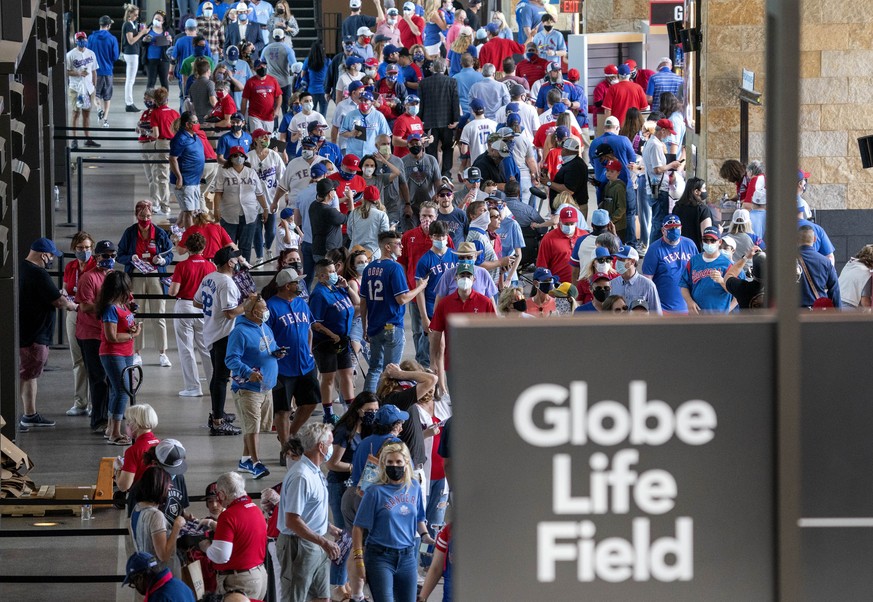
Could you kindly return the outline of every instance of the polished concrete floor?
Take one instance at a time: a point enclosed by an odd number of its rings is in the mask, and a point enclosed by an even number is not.
[[[95,509],[92,521],[83,521],[74,516],[26,517],[0,517],[0,531],[25,530],[26,536],[0,539],[0,558],[5,576],[24,575],[36,577],[122,575],[127,557],[126,536],[36,537],[35,532],[47,530],[126,528],[125,512],[112,509]],[[35,463],[30,475],[37,485],[95,485],[100,458],[121,454],[124,448],[105,445],[103,438],[90,433],[88,417],[66,417],[65,412],[72,404],[73,392],[70,351],[61,347],[52,349],[47,370],[39,380],[38,411],[57,422],[56,428],[17,433],[17,443]],[[189,467],[186,476],[189,495],[203,495],[206,486],[222,473],[236,468],[242,449],[242,437],[210,437],[205,423],[211,406],[208,394],[201,398],[180,398],[177,393],[183,388],[171,321],[166,321],[172,368],[160,368],[152,334],[155,326],[152,319],[147,325],[146,346],[143,355],[144,380],[136,401],[153,405],[159,416],[158,437],[179,439],[187,449]],[[84,228],[97,240],[107,238],[117,242],[123,230],[134,222],[133,208],[136,201],[147,197],[148,189],[142,165],[88,164],[84,170]],[[0,600],[40,600],[93,601],[132,600],[132,591],[115,583],[50,583],[12,584],[0,582]],[[248,480],[247,489],[255,493],[280,481],[285,471],[278,464],[279,443],[275,437],[267,436],[261,439],[261,454],[272,474],[260,481]],[[123,81],[118,79],[110,119],[111,127],[134,127],[138,113],[124,113]],[[101,157],[100,151],[112,148],[138,149],[133,137],[131,142],[104,142],[102,149],[80,154],[84,157]],[[57,227],[53,236],[61,250],[68,250],[74,229]],[[205,505],[193,502],[191,510],[195,516],[205,516]],[[128,155],[108,154],[104,157],[139,160],[139,152]],[[136,104],[141,106],[142,81],[136,87]],[[56,223],[66,222],[65,211],[56,213]],[[441,587],[430,599],[442,600]],[[407,354],[413,349],[408,334]],[[48,526],[35,526],[42,522],[58,523]],[[256,278],[262,286],[268,277]],[[361,390],[362,379],[357,378],[357,389]],[[172,311],[172,302],[167,303],[166,311]],[[124,134],[116,132],[106,135],[119,136]]]

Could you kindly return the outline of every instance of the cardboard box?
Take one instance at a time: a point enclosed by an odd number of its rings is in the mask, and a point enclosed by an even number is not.
[[[19,448],[10,440],[4,436],[0,434],[0,452],[2,452],[2,467],[18,472],[21,475],[25,474],[33,468],[33,463],[25,452]]]
[[[95,489],[95,485],[84,486],[62,485],[57,485],[53,488],[55,489],[54,499],[59,500],[82,500],[86,495],[89,499],[93,499]]]
[[[182,580],[192,591],[195,595],[195,600],[201,600],[205,594],[205,589],[200,560],[197,560],[182,567]]]

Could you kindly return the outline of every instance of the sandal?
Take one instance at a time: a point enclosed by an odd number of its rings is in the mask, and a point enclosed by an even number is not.
[[[108,439],[107,444],[118,446],[129,446],[133,443],[130,438],[126,436],[122,436],[115,439]]]

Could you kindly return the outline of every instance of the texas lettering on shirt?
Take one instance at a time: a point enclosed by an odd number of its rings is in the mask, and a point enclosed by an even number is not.
[[[283,326],[290,326],[294,324],[309,324],[309,315],[305,312],[297,312],[291,311],[277,317],[277,319],[281,322]]]

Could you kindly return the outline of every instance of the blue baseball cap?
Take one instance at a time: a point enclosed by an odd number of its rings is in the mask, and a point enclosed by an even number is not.
[[[665,219],[663,226],[666,227],[681,227],[681,220],[677,215],[673,214],[668,214]]]
[[[359,56],[355,55],[351,55],[345,58],[345,63],[346,67],[350,67],[351,65],[356,63],[361,64],[365,63],[363,59]]]
[[[564,113],[568,110],[567,105],[562,102],[557,102],[552,107],[552,115],[558,115]]]
[[[623,76],[630,75],[631,71],[630,67],[626,64],[623,64],[618,66],[617,71],[618,71],[618,75]]]
[[[507,105],[506,106],[506,112],[507,114],[512,113],[518,113],[520,109],[519,105],[520,104],[516,102],[512,102]]]
[[[233,45],[228,46],[225,53],[228,60],[235,61],[239,59],[239,50],[237,46]]]
[[[557,127],[555,133],[558,140],[560,141],[569,137],[570,135],[570,131],[567,127],[562,125]]]
[[[314,148],[318,145],[317,144],[311,137],[307,136],[301,139],[301,146],[305,148]]]
[[[487,32],[494,34],[495,34],[499,33],[500,29],[499,25],[495,23],[489,23],[486,27]]]
[[[549,269],[541,267],[539,267],[534,270],[533,279],[534,281],[541,282],[554,281],[555,277]]]
[[[355,91],[363,87],[364,87],[364,85],[361,81],[357,80],[355,80],[350,83],[347,87],[348,92],[350,93]]]
[[[145,552],[137,552],[129,557],[126,566],[126,575],[124,580],[122,586],[129,584],[134,576],[147,571],[158,566],[158,561],[152,554]]]
[[[294,210],[292,207],[285,207],[280,213],[281,220],[282,219],[287,219],[293,216]]]
[[[362,100],[373,101],[374,99],[373,94],[369,91],[365,91],[361,93],[360,99]]]
[[[383,57],[387,57],[392,54],[399,52],[399,48],[392,44],[388,44],[383,47],[382,51]]]
[[[409,142],[413,140],[421,140],[422,137],[420,133],[411,133],[407,138],[407,142]]]
[[[310,177],[312,178],[321,177],[327,175],[328,171],[326,164],[323,162],[319,162],[310,166]]]
[[[30,250],[41,253],[49,253],[58,257],[62,256],[62,252],[58,250],[55,244],[51,239],[43,237],[36,240],[31,244]]]
[[[612,256],[608,248],[602,247],[595,247],[595,259],[603,258]]]
[[[510,127],[515,125],[519,125],[521,122],[520,114],[516,113],[509,113],[506,118],[506,125]]]
[[[605,209],[597,209],[592,213],[591,222],[592,226],[599,227],[608,225],[610,221],[609,214]]]
[[[420,104],[420,99],[417,95],[411,94],[407,96],[407,97],[404,104],[408,105],[413,104]]]
[[[410,416],[408,412],[400,410],[397,406],[390,404],[386,404],[379,408],[375,416],[375,423],[385,426],[390,426],[399,421],[405,422]]]
[[[722,237],[717,227],[710,226],[710,227],[705,228],[702,234],[701,238],[711,237],[718,241]]]
[[[479,98],[475,98],[470,101],[469,106],[471,111],[475,113],[485,110],[485,106],[483,101]]]

